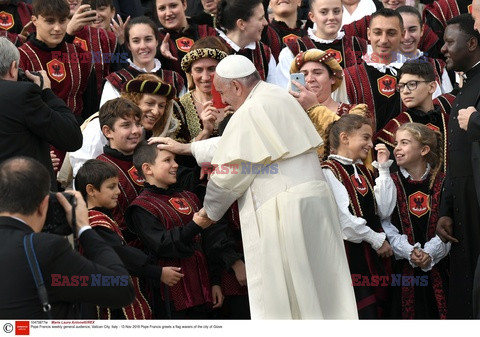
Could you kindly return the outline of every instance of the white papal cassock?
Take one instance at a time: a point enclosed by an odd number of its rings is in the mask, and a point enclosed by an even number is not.
[[[238,165],[237,174],[213,174],[208,184],[204,205],[207,214],[213,220],[219,220],[231,204],[238,199],[245,258],[250,306],[252,319],[357,319],[357,309],[334,198],[323,176],[315,149],[323,142],[305,112],[296,100],[282,88],[260,81],[242,105],[232,117],[222,137],[192,143],[192,151],[198,163],[209,162],[220,165],[225,164]],[[253,163],[262,165],[263,171],[251,168],[249,175],[247,167]]]

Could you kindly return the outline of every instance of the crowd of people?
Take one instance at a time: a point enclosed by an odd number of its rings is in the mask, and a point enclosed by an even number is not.
[[[0,86],[2,149],[0,158],[0,261],[8,273],[1,283],[0,318],[188,319],[480,319],[480,87],[480,0],[439,0],[422,2],[421,7],[406,0],[309,0],[307,6],[302,0],[201,0],[202,10],[195,11],[188,0],[118,1],[104,0],[0,0]],[[73,247],[52,223],[69,222],[73,233]]]

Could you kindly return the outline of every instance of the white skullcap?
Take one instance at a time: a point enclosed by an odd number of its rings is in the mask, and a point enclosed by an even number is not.
[[[216,70],[217,75],[223,78],[228,79],[235,79],[245,77],[254,73],[256,69],[253,63],[249,59],[244,56],[240,55],[229,55],[218,63]]]

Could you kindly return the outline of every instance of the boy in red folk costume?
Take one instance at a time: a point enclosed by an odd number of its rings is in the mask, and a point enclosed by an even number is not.
[[[86,162],[79,170],[75,180],[76,190],[80,191],[87,203],[90,226],[112,247],[122,260],[131,276],[136,295],[133,303],[122,308],[97,307],[95,318],[101,319],[152,319],[151,307],[144,295],[142,277],[152,279],[156,281],[160,280],[170,286],[176,284],[183,276],[178,267],[161,267],[151,263],[149,257],[139,249],[127,245],[117,223],[111,218],[111,210],[116,207],[120,191],[117,167],[109,163],[91,159]]]
[[[32,21],[36,28],[36,33],[31,35],[28,41],[19,48],[20,54],[20,68],[32,71],[45,70],[50,78],[53,92],[65,101],[67,105],[73,112],[79,122],[83,121],[82,115],[83,107],[83,95],[87,88],[88,81],[92,68],[92,58],[91,54],[76,46],[64,41],[67,27],[69,12],[69,7],[65,0],[34,0]]]
[[[124,220],[124,214],[127,207],[137,196],[143,186],[144,179],[139,177],[137,171],[133,165],[133,153],[136,147],[141,140],[142,134],[142,128],[140,122],[142,113],[139,107],[129,100],[122,98],[119,98],[109,101],[102,106],[99,112],[99,117],[100,125],[103,135],[107,138],[108,144],[104,146],[104,152],[96,158],[100,160],[111,163],[117,168],[119,176],[119,183],[121,192],[118,198],[118,204],[112,211],[113,218],[117,223],[123,235],[126,242],[133,245],[136,236],[127,230]]]
[[[168,151],[157,149],[156,144],[149,145],[141,144],[134,152],[134,164],[140,174],[144,176],[146,182],[143,190],[137,198],[131,204],[126,213],[126,220],[129,229],[135,231],[145,247],[152,256],[157,259],[161,265],[168,265],[180,267],[185,277],[167,293],[161,289],[162,299],[155,302],[165,301],[170,304],[163,315],[173,318],[194,319],[206,319],[212,303],[214,308],[219,307],[223,304],[223,296],[220,285],[210,286],[207,263],[201,245],[201,232],[211,225],[212,221],[205,217],[200,216],[198,212],[201,206],[200,202],[194,193],[177,189],[173,186],[177,181],[176,176],[178,165],[175,161],[175,155]]]

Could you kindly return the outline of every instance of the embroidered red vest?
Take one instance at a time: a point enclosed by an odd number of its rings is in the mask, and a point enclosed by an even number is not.
[[[99,97],[101,96],[103,87],[103,80],[110,72],[110,63],[115,62],[120,62],[119,58],[118,60],[119,55],[114,55],[116,44],[117,43],[115,34],[112,32],[108,32],[103,29],[99,29],[89,26],[85,26],[80,31],[75,34],[76,37],[73,43],[92,55],[92,59],[96,78],[97,90]]]
[[[159,259],[159,264],[163,266],[174,266],[181,267],[185,276],[175,285],[170,288],[170,298],[174,303],[175,310],[179,311],[192,307],[212,302],[211,288],[208,273],[206,258],[201,250],[197,249],[194,254],[189,257],[181,259],[169,259],[163,258]],[[157,218],[166,230],[176,227],[183,226],[192,220],[193,214],[199,210],[200,203],[197,197],[193,193],[185,191],[170,195],[158,194],[145,189],[140,194],[131,204],[141,207]],[[165,295],[162,287],[162,295],[165,300]],[[195,240],[201,241],[199,235]]]
[[[124,218],[125,211],[130,204],[138,195],[144,183],[144,179],[139,177],[136,169],[131,161],[125,161],[106,154],[101,154],[96,158],[102,161],[108,162],[117,167],[119,174],[119,184],[121,192],[118,198],[118,204],[112,212],[113,217],[123,234],[128,230]]]
[[[143,73],[130,66],[120,70],[109,74],[106,78],[119,92],[123,90],[124,85],[129,81],[133,79]],[[178,95],[184,87],[184,80],[177,72],[165,69],[161,69],[153,73],[158,76],[165,82],[175,87]]]
[[[391,175],[397,189],[397,207],[398,217],[400,221],[401,232],[407,236],[408,240],[411,245],[415,244],[415,240],[411,221],[412,211],[410,205],[409,198],[406,194],[399,171]],[[427,241],[435,236],[436,226],[439,216],[438,217],[440,200],[445,174],[439,172],[435,178],[432,189],[429,194],[428,210],[429,214],[427,233]],[[435,265],[429,273],[429,279],[432,285],[439,314],[440,319],[446,319],[447,310],[446,297],[441,276]],[[402,286],[402,319],[415,319],[414,284],[410,286]],[[405,263],[402,273],[403,276],[414,276],[414,269],[407,263]],[[423,216],[428,216],[428,214],[423,214]]]
[[[129,305],[121,308],[125,319],[152,319],[152,312],[148,302],[142,292],[140,286],[139,278],[131,275],[131,278],[136,294],[134,301]],[[115,221],[105,214],[99,211],[93,210],[89,210],[89,223],[92,228],[99,227],[104,227],[116,233],[126,244],[121,231]],[[97,306],[98,319],[110,319],[112,308],[99,307]]]
[[[51,89],[58,97],[62,98],[76,116],[81,116],[83,107],[83,101],[82,97],[87,87],[88,80],[92,67],[91,54],[85,52],[80,48],[72,44],[62,42],[61,46],[59,50],[51,51],[42,50],[37,47],[28,41],[19,48],[20,54],[20,67],[25,70],[35,71],[44,70],[46,71],[51,81]]]

